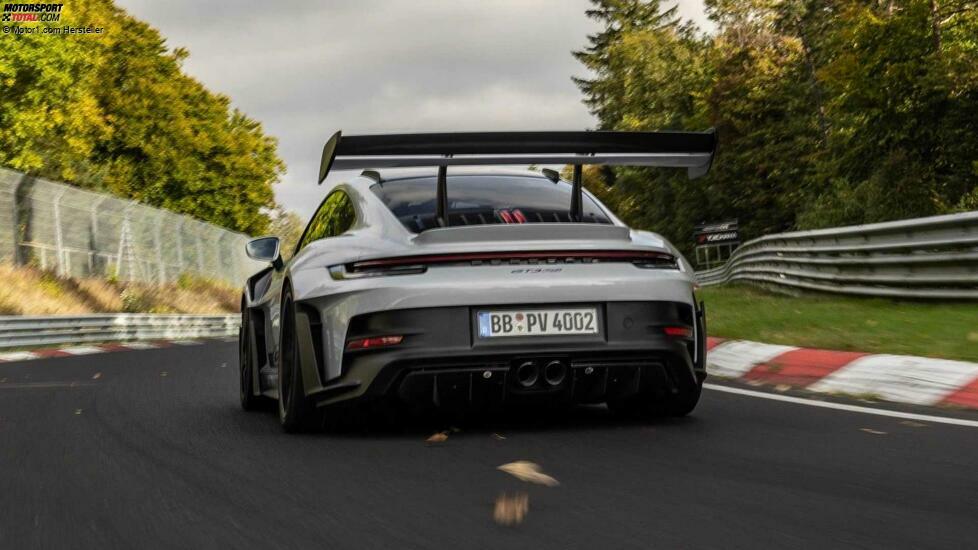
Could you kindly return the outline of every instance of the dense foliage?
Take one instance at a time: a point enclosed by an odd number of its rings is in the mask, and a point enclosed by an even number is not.
[[[285,167],[276,152],[276,141],[263,133],[261,125],[230,106],[229,98],[212,92],[180,70],[187,51],[167,48],[163,37],[153,28],[116,8],[111,0],[91,0],[66,4],[61,21],[48,26],[103,26],[104,32],[96,35],[0,34],[0,165],[41,176],[115,194],[190,215],[242,232],[262,233],[270,223],[265,209],[274,206],[272,187]]]
[[[589,47],[574,54],[590,71],[590,78],[576,80],[602,129],[644,130],[717,128],[721,144],[710,176],[690,182],[678,171],[628,169],[587,171],[587,184],[633,225],[657,230],[688,251],[695,222],[738,217],[746,237],[798,228],[816,228],[930,215],[978,208],[978,1],[951,0],[706,0],[707,12],[717,28],[708,34],[678,19],[674,9],[662,10],[658,1],[596,0],[588,14],[604,23],[604,31],[591,36]]]

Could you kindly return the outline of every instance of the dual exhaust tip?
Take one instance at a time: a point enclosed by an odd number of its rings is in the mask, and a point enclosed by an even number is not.
[[[534,387],[542,380],[548,387],[556,387],[562,384],[566,379],[568,372],[568,368],[566,364],[559,360],[552,360],[547,362],[541,367],[539,362],[535,361],[526,361],[520,364],[515,370],[516,381],[521,388],[528,389]]]

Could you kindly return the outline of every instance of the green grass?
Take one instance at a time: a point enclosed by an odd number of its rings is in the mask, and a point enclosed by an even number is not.
[[[818,294],[806,294],[796,297],[783,295],[744,285],[726,285],[701,289],[697,294],[706,302],[709,335],[727,338],[827,349],[915,355],[973,361],[978,361],[978,303],[935,303],[835,296]]]

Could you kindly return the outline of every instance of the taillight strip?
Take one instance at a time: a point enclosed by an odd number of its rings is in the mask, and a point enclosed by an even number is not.
[[[667,253],[644,251],[622,251],[597,250],[593,251],[533,251],[487,252],[408,256],[377,259],[357,262],[352,265],[353,270],[364,269],[394,267],[404,265],[412,265],[502,260],[523,259],[570,259],[574,258],[585,259],[619,259],[625,261],[639,261],[653,259],[675,261],[675,257]]]

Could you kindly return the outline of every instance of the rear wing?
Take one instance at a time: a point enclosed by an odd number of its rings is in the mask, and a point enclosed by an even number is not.
[[[711,166],[717,143],[715,130],[703,132],[633,132],[599,131],[513,132],[479,132],[342,136],[338,131],[324,145],[319,175],[320,185],[331,170],[400,167],[438,166],[437,213],[442,226],[447,225],[447,200],[446,175],[448,166],[477,165],[566,164],[574,166],[572,201],[570,208],[572,219],[580,219],[582,210],[581,167],[585,165],[638,166],[686,168],[690,179],[705,175]]]

